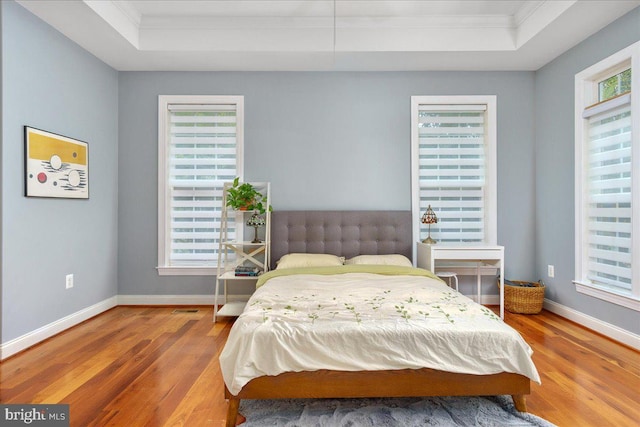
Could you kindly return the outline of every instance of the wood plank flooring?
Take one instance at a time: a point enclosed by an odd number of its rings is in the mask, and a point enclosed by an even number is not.
[[[223,388],[218,358],[234,319],[224,318],[216,324],[212,323],[212,307],[198,307],[198,313],[173,313],[174,307],[135,307],[119,306],[0,363],[0,403],[69,403],[71,426],[223,426],[227,404],[223,397]],[[542,385],[532,384],[532,393],[527,399],[528,411],[561,426],[636,426],[640,417],[640,353],[607,339],[546,311],[536,315],[519,315],[506,313],[506,321],[520,332],[534,350],[534,359],[542,378]]]

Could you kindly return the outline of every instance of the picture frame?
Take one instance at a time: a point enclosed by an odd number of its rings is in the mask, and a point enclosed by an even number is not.
[[[89,199],[89,158],[88,143],[83,141],[24,125],[25,169],[25,197]]]

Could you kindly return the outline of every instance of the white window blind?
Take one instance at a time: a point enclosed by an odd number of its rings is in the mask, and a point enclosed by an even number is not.
[[[236,163],[236,105],[209,105],[203,106],[169,105],[170,119],[169,163],[170,213],[170,242],[169,261],[171,265],[184,264],[213,264],[217,257],[222,201],[222,189],[224,182],[232,181],[237,174]],[[230,228],[230,239],[234,238],[235,230]]]
[[[582,116],[588,120],[587,155],[587,182],[585,206],[587,233],[588,259],[587,278],[596,285],[629,292],[632,285],[632,192],[632,160],[631,119],[631,96],[623,96],[585,110]]]
[[[195,96],[161,95],[159,99],[159,157],[158,272],[162,275],[214,275],[218,254],[223,195],[222,191],[224,183],[233,181],[236,176],[242,176],[243,128],[243,96]],[[229,238],[234,239],[241,230],[237,226],[229,228]]]
[[[486,231],[486,109],[486,105],[418,105],[418,157],[419,211],[424,212],[430,204],[438,216],[438,224],[431,224],[431,233],[438,236],[438,242],[482,242],[487,240]],[[421,225],[420,234],[427,235],[427,225]]]
[[[635,71],[640,69],[640,42],[636,42],[576,74],[575,79],[575,274],[574,282],[577,292],[640,312],[640,208],[640,133],[637,125],[640,121],[640,91],[636,90],[637,75]],[[607,86],[607,95],[602,102],[603,86]]]

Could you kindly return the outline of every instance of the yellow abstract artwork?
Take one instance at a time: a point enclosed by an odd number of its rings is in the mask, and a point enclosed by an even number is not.
[[[76,198],[85,199],[89,197],[88,165],[88,143],[31,127],[25,126],[25,176],[26,180],[25,195],[29,197]]]

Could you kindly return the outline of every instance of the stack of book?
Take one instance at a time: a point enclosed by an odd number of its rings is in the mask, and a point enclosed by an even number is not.
[[[235,270],[235,276],[257,276],[260,274],[260,270],[256,267],[246,266],[237,266]]]

